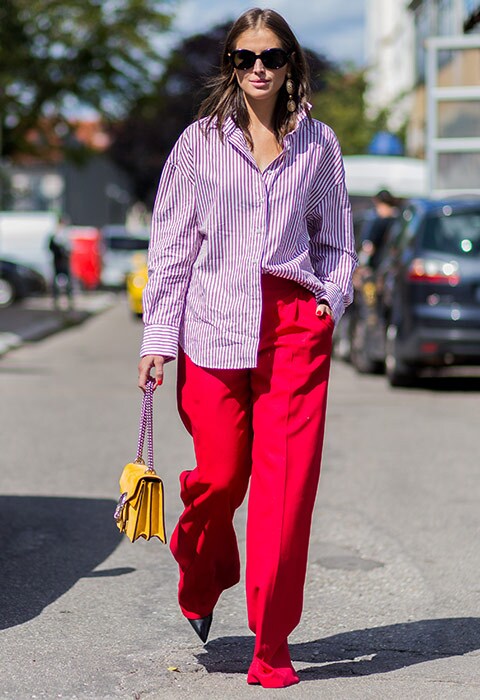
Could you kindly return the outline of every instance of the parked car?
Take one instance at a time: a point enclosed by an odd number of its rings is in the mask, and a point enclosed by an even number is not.
[[[53,274],[52,257],[49,248],[50,237],[58,231],[58,217],[56,213],[44,211],[0,211],[0,258],[20,264],[41,274],[50,286]]]
[[[129,231],[124,227],[118,226],[107,226],[102,231],[102,262],[101,283],[103,287],[118,289],[125,289],[127,275],[131,271],[133,257],[137,252],[148,250],[149,238],[149,232],[147,229],[143,231],[133,233]]]
[[[358,208],[353,214],[354,233],[356,249],[359,260],[359,266],[354,272],[353,278],[354,294],[353,302],[346,310],[335,330],[334,337],[334,350],[335,356],[345,361],[351,361],[360,372],[372,372],[382,369],[383,365],[369,359],[363,351],[364,316],[369,306],[368,302],[371,298],[372,288],[367,278],[378,260],[379,250],[366,259],[366,254],[362,248],[365,236],[372,232],[372,222],[381,220],[383,232],[380,240],[385,240],[388,235],[388,231],[395,218],[387,217],[380,220],[371,205],[372,200],[369,199],[370,207]]]
[[[27,266],[13,262],[8,260],[0,259],[0,308],[5,308],[17,301],[29,296],[44,294],[47,290],[47,285],[45,279],[41,274]]]
[[[357,301],[352,333],[352,359],[359,371],[372,371],[384,364],[389,383],[394,386],[411,383],[423,368],[437,368],[455,365],[480,365],[480,200],[417,200],[410,203],[392,226],[379,257],[377,269],[365,271]]]

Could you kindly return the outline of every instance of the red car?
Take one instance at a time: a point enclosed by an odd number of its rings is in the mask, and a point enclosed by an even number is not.
[[[91,227],[70,227],[69,232],[70,244],[71,248],[70,261],[71,272],[73,277],[78,280],[85,289],[96,289],[100,284],[102,263],[101,265],[101,235],[98,229]]]

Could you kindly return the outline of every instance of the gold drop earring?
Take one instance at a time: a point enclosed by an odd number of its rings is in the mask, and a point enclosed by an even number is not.
[[[285,84],[288,96],[287,110],[292,113],[296,111],[297,105],[294,99],[295,88],[295,84],[292,78],[290,73],[287,73],[287,79]]]

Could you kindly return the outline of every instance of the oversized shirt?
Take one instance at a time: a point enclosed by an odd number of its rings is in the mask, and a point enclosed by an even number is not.
[[[149,279],[143,297],[145,325],[141,356],[153,354],[174,358],[179,344],[196,365],[208,368],[249,368],[256,367],[262,309],[261,275],[266,273],[295,281],[312,292],[318,300],[327,300],[337,323],[353,296],[351,280],[356,261],[350,206],[345,186],[343,161],[336,136],[326,124],[308,118],[304,110],[299,116],[296,128],[285,136],[282,153],[263,171],[259,170],[242,131],[230,117],[224,123],[222,140],[214,122],[209,125],[206,118],[193,123],[180,136],[163,168],[154,207],[148,259]]]

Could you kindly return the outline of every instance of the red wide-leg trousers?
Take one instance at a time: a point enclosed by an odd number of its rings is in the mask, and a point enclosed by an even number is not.
[[[183,614],[189,618],[203,618],[212,612],[222,591],[236,584],[240,577],[240,561],[233,521],[235,511],[243,501],[250,480],[247,526],[246,584],[249,627],[256,636],[255,650],[247,681],[270,687],[288,686],[298,681],[288,652],[287,637],[300,621],[312,515],[320,472],[333,328],[331,317],[316,317],[316,301],[310,292],[296,283],[268,275],[262,275],[263,307],[257,367],[253,369],[208,369],[197,366],[181,351],[178,363],[178,399],[180,416],[193,438],[197,467],[180,475],[181,495],[185,508],[171,539],[171,549],[180,567],[179,601]]]

